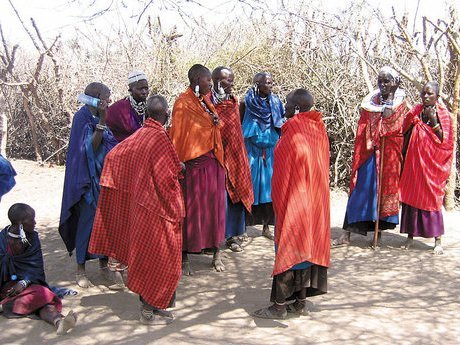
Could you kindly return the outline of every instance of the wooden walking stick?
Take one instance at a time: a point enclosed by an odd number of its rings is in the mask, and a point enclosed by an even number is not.
[[[382,136],[381,140],[380,161],[377,184],[377,216],[375,221],[374,236],[373,248],[376,249],[378,240],[379,228],[380,209],[381,207],[381,197],[383,168],[384,156],[385,141],[385,137]]]

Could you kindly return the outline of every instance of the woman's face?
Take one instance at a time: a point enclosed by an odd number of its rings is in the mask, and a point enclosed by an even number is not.
[[[212,87],[212,82],[211,73],[209,72],[210,73],[202,74],[198,79],[199,91],[201,95],[205,95],[209,93]]]
[[[258,85],[259,91],[259,95],[262,97],[266,97],[271,94],[273,86],[273,81],[271,77],[269,76],[267,76],[261,80]]]
[[[26,216],[23,220],[22,222],[23,228],[26,233],[31,233],[34,231],[36,223],[35,220],[35,211],[33,210],[29,210],[31,211],[28,211]]]
[[[386,97],[390,92],[392,87],[396,85],[395,83],[395,79],[388,73],[383,72],[378,75],[378,78],[377,83],[381,94]]]
[[[234,73],[227,69],[223,69],[221,72],[220,79],[220,83],[226,94],[231,94],[233,90],[234,84]]]
[[[434,106],[436,103],[438,96],[436,93],[436,92],[433,87],[429,85],[425,85],[422,90],[421,92],[421,96],[422,100],[424,106]]]
[[[148,82],[147,80],[140,80],[131,84],[129,87],[129,92],[130,90],[132,96],[136,102],[145,102],[147,98],[149,93],[149,89]]]

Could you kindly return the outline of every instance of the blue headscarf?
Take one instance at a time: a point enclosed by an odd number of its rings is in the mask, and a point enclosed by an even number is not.
[[[278,96],[271,93],[267,97],[267,99],[262,99],[259,95],[255,93],[253,87],[247,93],[244,99],[245,103],[245,108],[244,121],[256,122],[262,132],[273,126],[280,129],[283,124],[284,107]]]

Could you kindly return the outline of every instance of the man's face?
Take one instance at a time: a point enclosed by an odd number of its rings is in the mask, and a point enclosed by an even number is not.
[[[136,102],[145,102],[148,96],[149,92],[149,88],[148,81],[146,80],[140,80],[138,81],[133,83],[129,85],[129,92],[130,90],[132,96]]]

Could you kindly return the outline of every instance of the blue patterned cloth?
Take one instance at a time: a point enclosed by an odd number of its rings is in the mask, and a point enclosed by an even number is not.
[[[248,156],[251,172],[254,196],[254,205],[257,205],[271,202],[271,181],[273,173],[273,162],[274,148],[279,139],[278,129],[281,128],[284,121],[284,108],[279,98],[271,93],[265,100],[256,94],[251,88],[245,96],[245,112],[242,125],[243,135]]]

